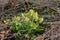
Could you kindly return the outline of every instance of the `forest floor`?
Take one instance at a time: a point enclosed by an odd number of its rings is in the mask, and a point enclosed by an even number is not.
[[[56,4],[59,4],[57,5],[54,4],[56,3],[54,1],[52,4],[51,7],[47,6],[46,7],[47,3],[45,6],[38,5],[40,4],[31,3],[27,2],[28,3],[20,3],[18,6],[14,7],[11,8],[10,6],[12,5],[8,5],[5,7],[4,8],[3,12],[0,8],[0,40],[14,40],[15,33],[11,33],[11,28],[10,30],[11,24],[6,25],[4,22],[5,19],[12,19],[12,17],[17,16],[21,15],[20,14],[20,13],[25,12],[27,12],[31,9],[33,9],[37,11],[41,18],[42,17],[43,17],[47,19],[48,21],[49,22],[45,22],[42,24],[47,24],[48,26],[49,27],[45,28],[45,31],[42,35],[42,39],[44,40],[60,40],[60,3],[58,1]],[[48,13],[50,12],[48,11],[52,11],[50,10],[54,11],[55,15],[54,13],[54,16],[52,16],[49,14]],[[40,36],[36,37],[38,38],[39,37],[40,38]],[[56,6],[52,6],[53,5],[54,5]],[[41,40],[41,39],[37,39],[40,40]],[[49,15],[47,15],[47,14],[48,14]],[[24,39],[23,38],[23,40],[24,40]]]

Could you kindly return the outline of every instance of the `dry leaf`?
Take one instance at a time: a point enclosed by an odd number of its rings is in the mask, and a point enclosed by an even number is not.
[[[42,36],[41,35],[37,37],[37,40],[42,40]]]

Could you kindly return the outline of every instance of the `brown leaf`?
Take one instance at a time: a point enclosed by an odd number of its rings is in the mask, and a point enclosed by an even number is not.
[[[42,40],[42,36],[41,35],[37,37],[37,40]]]

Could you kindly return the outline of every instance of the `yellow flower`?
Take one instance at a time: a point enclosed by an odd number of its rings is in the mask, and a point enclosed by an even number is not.
[[[34,13],[33,14],[33,20],[37,21],[38,19],[38,13],[36,12]]]
[[[29,21],[29,18],[27,17],[25,17],[25,21]]]
[[[12,19],[16,22],[18,22],[20,19],[20,17],[18,16],[16,16]]]
[[[6,24],[9,24],[10,20],[8,19],[4,20],[5,25]]]
[[[39,23],[42,23],[44,19],[43,18],[39,18]]]
[[[16,20],[19,21],[20,19],[19,15],[18,17],[17,15]]]
[[[30,9],[29,14],[31,17],[34,13],[34,10]]]

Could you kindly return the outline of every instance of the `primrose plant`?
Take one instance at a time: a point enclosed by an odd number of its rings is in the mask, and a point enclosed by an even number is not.
[[[38,13],[35,11],[31,9],[29,12],[26,13],[22,13],[20,14],[21,16],[15,16],[12,18],[12,26],[11,27],[12,32],[17,33],[16,35],[18,35],[18,36],[15,36],[18,37],[20,35],[21,36],[23,35],[24,37],[29,39],[30,38],[31,39],[31,37],[33,37],[34,34],[35,36],[39,34],[39,35],[42,34],[44,32],[44,28],[43,27],[40,27],[40,25],[39,24],[42,24],[44,19],[43,18],[40,18],[38,17]],[[25,35],[28,35],[28,36]],[[29,38],[28,37],[29,36]],[[19,34],[19,35],[18,34]]]

